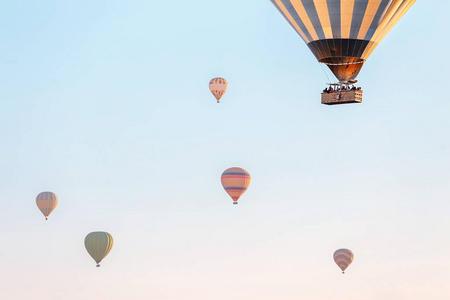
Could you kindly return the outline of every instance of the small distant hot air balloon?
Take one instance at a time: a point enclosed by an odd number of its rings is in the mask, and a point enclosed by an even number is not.
[[[86,249],[90,256],[94,259],[97,264],[97,267],[100,267],[100,262],[108,255],[111,250],[113,246],[113,237],[109,233],[105,232],[91,232],[86,236],[85,241],[85,245]]]
[[[52,192],[41,192],[36,198],[36,203],[38,207],[45,217],[45,220],[47,220],[52,211],[55,209],[58,203],[58,197]]]
[[[233,200],[233,204],[238,204],[238,200],[246,191],[250,184],[251,178],[249,173],[245,170],[241,168],[237,167],[233,167],[224,171],[221,177],[221,181],[223,186],[225,190],[230,196]]]
[[[333,257],[335,262],[339,267],[342,271],[342,274],[344,274],[347,267],[352,263],[354,256],[354,255],[351,250],[347,249],[339,249],[334,252],[334,253]]]
[[[209,88],[212,93],[217,100],[217,103],[220,103],[219,99],[220,100],[227,90],[228,86],[228,82],[223,78],[218,77],[212,79],[209,84]]]

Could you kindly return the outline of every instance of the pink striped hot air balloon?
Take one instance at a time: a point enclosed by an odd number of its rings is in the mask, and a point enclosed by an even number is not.
[[[352,263],[354,256],[353,252],[351,250],[347,249],[339,249],[334,252],[333,257],[335,262],[339,267],[342,271],[343,275],[348,266]]]
[[[238,204],[238,200],[246,191],[250,184],[251,178],[249,173],[245,170],[241,168],[237,167],[233,167],[224,171],[221,177],[221,181],[223,186],[225,190],[233,200],[233,204]]]

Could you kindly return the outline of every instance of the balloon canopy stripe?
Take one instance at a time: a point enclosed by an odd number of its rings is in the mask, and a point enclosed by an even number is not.
[[[315,30],[318,39],[325,39],[325,33],[324,28],[321,24],[321,22],[316,6],[315,2],[310,2],[312,3],[305,3],[304,8],[305,12],[311,23],[312,30]]]
[[[271,0],[275,5],[280,10],[282,11],[285,18],[286,19],[291,21],[290,23],[294,25],[294,30],[298,31],[297,32],[305,41],[307,43],[313,40],[313,39],[311,35],[307,29],[305,25],[290,1],[286,0]]]
[[[308,43],[314,41],[325,39],[360,39],[368,41],[376,41],[379,36],[387,27],[392,28],[399,19],[395,17],[407,11],[416,0],[305,0],[270,0],[272,2],[301,37]]]
[[[331,28],[333,36],[333,38],[339,38],[342,36],[341,33],[342,16],[341,15],[341,1],[326,1],[328,9],[328,15],[324,15],[320,16],[323,18],[327,18],[327,16],[330,20]],[[320,24],[318,24],[318,26],[323,26]]]
[[[306,43],[307,43],[307,39],[303,32],[300,29],[296,23],[292,18],[284,6],[281,2],[276,0],[271,0],[274,4],[275,2],[273,1],[277,1],[277,4],[279,4],[274,6],[277,8],[277,9],[291,26],[300,36],[304,41]]]
[[[247,177],[251,176],[247,173],[231,172],[225,172],[222,174],[223,178],[237,178]]]
[[[341,31],[340,36],[346,36],[350,37],[351,28],[353,19],[357,19],[356,18],[357,15],[354,15],[355,10],[354,9],[355,7],[355,0],[348,0],[340,2],[341,5],[340,10],[341,19],[340,26],[336,26],[341,28]],[[356,2],[357,3],[362,3],[360,2]],[[357,27],[359,23],[357,23]]]
[[[373,6],[368,6],[370,1],[364,1],[362,2],[355,2],[353,9],[353,12],[351,20],[349,37],[351,38],[358,39],[359,34],[367,28],[368,29],[370,24],[369,21],[373,19],[372,15],[368,9]]]
[[[231,187],[226,186],[223,188],[227,191],[231,191],[234,190],[239,191],[243,191],[247,190],[247,187],[235,187],[231,186]]]
[[[56,199],[57,198],[55,194],[51,192],[44,192],[40,193],[37,197],[37,200],[50,200],[52,201]]]
[[[230,177],[226,176],[221,179],[224,186],[246,186],[250,181],[250,177],[246,176],[240,176]]]

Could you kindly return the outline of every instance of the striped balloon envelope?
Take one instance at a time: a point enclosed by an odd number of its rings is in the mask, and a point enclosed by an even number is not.
[[[347,267],[352,263],[354,256],[353,252],[351,250],[347,249],[339,249],[334,252],[334,253],[333,257],[335,262],[339,267],[342,271],[342,274],[344,274]]]
[[[209,88],[212,94],[213,94],[217,101],[217,103],[220,103],[220,100],[227,90],[228,86],[228,82],[223,78],[218,77],[212,79],[209,84]]]
[[[58,197],[52,192],[41,192],[36,198],[36,203],[38,207],[45,217],[47,221],[48,217],[51,213],[56,207],[58,203]]]
[[[226,170],[222,173],[221,180],[223,186],[225,190],[233,200],[233,204],[237,204],[238,199],[245,193],[250,184],[251,178],[249,173],[245,170],[241,168],[237,167],[233,167]]]
[[[318,61],[327,65],[337,78],[343,82],[355,79],[367,59],[383,39],[412,6],[417,0],[270,0],[292,27],[305,42]]]

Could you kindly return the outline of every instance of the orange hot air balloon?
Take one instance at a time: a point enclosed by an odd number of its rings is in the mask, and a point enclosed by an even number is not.
[[[342,274],[344,274],[347,267],[352,263],[354,256],[353,252],[351,250],[347,249],[339,249],[334,252],[334,253],[333,257],[335,262],[339,267],[342,271]]]
[[[251,178],[249,173],[245,170],[241,168],[237,167],[233,167],[224,171],[221,177],[221,181],[223,186],[225,190],[230,196],[233,200],[233,204],[238,204],[238,200],[246,191],[250,184]]]
[[[51,213],[56,207],[58,203],[58,197],[52,192],[41,192],[36,198],[36,203],[38,207],[41,211],[45,217],[47,221],[48,217]]]
[[[223,78],[218,77],[212,79],[209,84],[209,88],[212,93],[217,100],[217,103],[220,103],[219,99],[220,100],[227,90],[228,86],[228,82]]]

